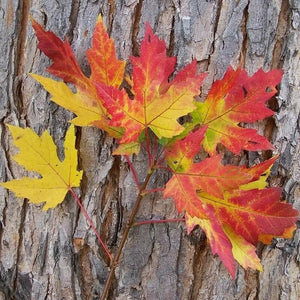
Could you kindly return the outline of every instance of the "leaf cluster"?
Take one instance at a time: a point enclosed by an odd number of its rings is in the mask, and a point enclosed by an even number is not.
[[[245,268],[263,270],[255,251],[258,242],[270,243],[272,237],[291,238],[299,213],[289,204],[280,201],[281,188],[267,188],[266,181],[276,157],[249,168],[245,166],[223,165],[222,154],[218,153],[218,144],[222,145],[235,154],[245,151],[255,151],[273,149],[272,144],[254,129],[241,127],[240,123],[252,123],[270,116],[275,113],[266,106],[266,101],[275,95],[283,73],[279,69],[267,72],[259,70],[252,76],[248,76],[245,70],[229,68],[223,78],[213,84],[205,101],[201,103],[196,100],[206,74],[198,74],[195,60],[175,74],[176,57],[168,57],[165,43],[157,37],[147,22],[139,57],[131,57],[132,75],[125,74],[125,62],[117,58],[113,41],[108,35],[100,15],[93,34],[92,48],[86,51],[92,74],[88,77],[81,71],[67,39],[64,43],[53,33],[45,30],[33,20],[32,24],[39,42],[38,46],[54,63],[46,70],[63,81],[58,81],[41,75],[31,74],[51,95],[51,100],[74,113],[76,117],[70,122],[77,126],[96,126],[117,140],[118,146],[113,155],[127,155],[138,154],[141,149],[147,151],[149,158],[149,173],[158,168],[168,169],[172,176],[164,188],[163,197],[173,197],[178,213],[184,213],[188,233],[198,224],[205,232],[213,252],[218,254],[231,275],[235,277],[235,260]],[[74,147],[75,139],[73,125],[67,133],[65,148],[65,159],[62,163],[57,158],[55,146],[48,133],[39,137],[29,130],[9,126],[15,142],[21,152],[14,158],[19,164],[42,175],[41,179],[23,179],[1,184],[15,192],[17,196],[29,198],[33,203],[46,202],[44,209],[54,207],[62,201],[67,191],[79,186],[82,172],[77,171],[77,153]],[[199,162],[194,159],[201,150],[207,157]],[[188,122],[179,122],[180,117],[189,115]],[[124,88],[124,81],[129,88]]]

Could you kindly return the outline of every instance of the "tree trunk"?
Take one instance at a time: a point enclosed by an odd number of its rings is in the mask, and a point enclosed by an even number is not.
[[[114,39],[119,58],[127,60],[131,54],[138,55],[146,21],[150,22],[156,34],[166,41],[169,55],[178,56],[177,71],[194,58],[198,61],[199,72],[209,72],[201,94],[206,95],[213,81],[222,77],[228,66],[237,67],[241,64],[251,75],[260,68],[267,70],[281,67],[285,73],[278,96],[270,101],[270,105],[276,112],[275,117],[254,125],[273,142],[280,157],[272,173],[270,186],[283,186],[285,199],[300,209],[300,145],[299,141],[300,89],[300,0],[110,0],[36,1],[1,0],[0,108],[1,124],[0,172],[2,181],[24,176],[26,171],[11,160],[16,151],[4,123],[30,127],[38,133],[48,129],[62,152],[62,144],[71,113],[49,101],[49,95],[27,74],[31,72],[45,75],[50,62],[37,49],[37,41],[29,21],[30,15],[63,39],[67,36],[84,71],[89,72],[85,52],[89,48],[97,15],[101,13],[110,34]],[[188,236],[182,223],[135,226],[131,231],[118,267],[109,299],[210,299],[300,299],[300,232],[298,228],[292,240],[275,239],[270,246],[259,246],[258,253],[262,260],[263,272],[238,268],[236,280],[232,279],[218,257],[214,257],[202,231],[198,229]],[[75,201],[69,196],[56,208],[43,213],[40,205],[33,205],[1,188],[0,211],[0,299],[99,299],[109,271],[107,258]],[[85,172],[79,193],[86,209],[112,253],[115,253],[137,194],[133,178],[124,160],[111,154],[115,147],[114,140],[96,128],[78,128],[77,133],[80,166]],[[161,192],[143,199],[137,220],[178,217],[172,199],[163,199]],[[141,181],[146,173],[146,159],[141,155],[133,159]],[[247,159],[251,162],[269,156],[269,152],[250,153]],[[168,178],[163,174],[158,174],[151,184],[161,188]]]

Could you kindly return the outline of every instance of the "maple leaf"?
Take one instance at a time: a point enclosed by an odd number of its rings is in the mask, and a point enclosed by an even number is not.
[[[217,144],[221,143],[234,153],[237,154],[243,149],[251,151],[273,149],[273,147],[265,137],[259,135],[256,130],[237,126],[241,122],[254,122],[265,118],[275,113],[264,105],[266,101],[276,94],[276,86],[281,80],[283,73],[281,70],[273,70],[266,73],[262,70],[257,71],[252,77],[248,76],[245,70],[239,69],[235,71],[230,67],[224,76],[224,78],[215,82],[212,87],[204,103],[196,103],[197,109],[191,114],[193,118],[193,125],[199,124],[202,126],[207,125],[208,127],[203,144],[204,149],[211,155],[215,154]]]
[[[185,138],[174,142],[166,146],[166,160],[172,171],[173,175],[166,185],[164,192],[164,197],[173,197],[177,210],[186,212],[186,224],[189,233],[198,224],[206,233],[214,254],[218,254],[233,277],[235,273],[234,258],[245,268],[249,267],[261,270],[261,265],[255,253],[255,246],[258,241],[268,241],[272,237],[290,237],[299,213],[291,205],[280,202],[281,188],[265,188],[270,169],[277,157],[272,158],[249,169],[243,166],[221,165],[221,155],[216,155],[195,163],[194,158],[201,148],[201,142],[205,135],[208,125],[191,133]]]
[[[55,207],[64,200],[66,193],[73,187],[79,187],[82,176],[82,171],[77,171],[77,151],[75,148],[75,138],[74,127],[72,124],[67,132],[64,146],[65,152],[65,158],[61,162],[57,156],[56,147],[49,133],[46,130],[40,137],[29,128],[24,129],[7,124],[14,140],[14,145],[20,149],[20,152],[12,158],[18,163],[23,166],[29,171],[34,171],[40,174],[43,178],[31,178],[25,177],[21,179],[17,179],[0,184],[15,193],[17,197],[28,198],[33,203],[40,203],[45,202],[43,210]]]
[[[261,270],[261,266],[258,262],[254,249],[251,245],[256,245],[258,241],[265,242],[265,236],[272,237],[291,237],[289,232],[295,229],[294,225],[298,218],[298,211],[292,208],[290,204],[283,203],[279,201],[281,193],[281,188],[269,188],[267,189],[255,189],[247,191],[235,190],[225,193],[224,198],[220,199],[203,192],[198,192],[198,199],[193,199],[195,207],[201,206],[202,210],[202,214],[200,218],[191,214],[192,219],[188,221],[189,231],[196,225],[203,226],[202,219],[209,219],[210,225],[203,228],[204,232],[212,231],[208,237],[212,247],[213,253],[217,253],[234,278],[235,276],[235,266],[232,262],[230,251],[234,258],[245,268],[250,267],[256,269]],[[226,238],[228,238],[232,246],[232,250],[225,244]]]
[[[189,205],[188,199],[193,198],[197,198],[197,191],[201,189],[217,197],[221,197],[226,190],[234,189],[247,184],[258,179],[260,175],[267,171],[273,163],[276,157],[269,160],[261,164],[248,169],[243,166],[224,165],[221,163],[222,155],[216,155],[205,159],[197,164],[193,162],[194,156],[200,151],[202,139],[204,138],[207,126],[190,133],[187,137],[172,144],[167,145],[166,150],[166,159],[168,164],[172,170],[173,176],[168,182],[164,193],[167,196],[175,195],[178,200],[176,204],[178,205],[180,212],[184,206]]]
[[[225,193],[224,199],[217,198],[204,192],[198,192],[198,199],[193,199],[193,206],[199,208],[197,210],[186,212],[186,224],[189,233],[198,224],[205,232],[210,243],[213,254],[218,254],[232,276],[235,277],[235,264],[233,258],[239,262],[246,270],[248,267],[262,271],[262,267],[255,252],[255,246],[258,241],[268,242],[274,237],[278,237],[291,238],[298,218],[298,211],[292,208],[290,204],[280,202],[281,189],[277,188],[262,189],[264,190],[255,189],[246,191],[236,190]]]
[[[155,36],[149,24],[147,22],[145,34],[145,37],[141,45],[141,57],[131,57],[133,72],[132,82],[133,82],[132,92],[135,98],[131,100],[126,92],[112,87],[108,87],[103,84],[98,84],[98,92],[104,100],[107,109],[111,116],[110,126],[121,126],[126,130],[120,142],[121,144],[135,142],[143,130],[149,127],[156,135],[159,139],[163,137],[172,137],[182,132],[185,129],[177,121],[178,118],[187,114],[195,109],[193,101],[193,97],[198,94],[200,86],[205,76],[204,74],[196,75],[196,71],[197,65],[195,60],[179,72],[171,82],[167,80],[174,70],[175,61],[175,57],[167,57],[165,43]]]
[[[51,100],[76,114],[77,118],[73,119],[72,123],[79,126],[91,126],[93,125],[105,130],[115,137],[120,137],[123,133],[122,129],[114,128],[108,125],[108,114],[98,93],[95,84],[100,83],[115,87],[119,87],[122,81],[125,67],[125,61],[121,61],[116,58],[115,50],[113,40],[109,38],[102,20],[101,16],[99,15],[94,32],[92,48],[87,51],[87,57],[91,67],[91,74],[90,78],[86,77],[81,70],[72,51],[71,47],[67,39],[64,43],[53,33],[49,31],[45,31],[36,21],[32,20],[32,24],[39,42],[38,48],[48,56],[54,63],[46,70],[50,73],[61,78],[66,82],[75,85],[77,92],[73,92],[66,83],[57,81],[40,75],[31,74],[52,96]]]

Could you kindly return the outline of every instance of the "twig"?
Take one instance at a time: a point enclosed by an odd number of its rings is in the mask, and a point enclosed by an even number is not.
[[[147,128],[145,129],[146,145],[146,150],[148,154],[148,161],[149,159],[148,163],[149,169],[151,168],[153,161],[153,157],[151,153],[150,139],[149,134]]]
[[[133,225],[134,219],[138,211],[141,201],[142,200],[144,196],[142,192],[145,190],[153,172],[153,170],[149,170],[149,171],[142,186],[140,186],[138,196],[137,194],[137,199],[129,219],[126,225],[126,226],[120,245],[114,258],[111,264],[111,267],[109,275],[106,281],[106,282],[103,293],[101,297],[101,300],[105,300],[109,290],[112,280],[113,279],[116,267],[118,266],[120,257],[128,236],[130,230]]]

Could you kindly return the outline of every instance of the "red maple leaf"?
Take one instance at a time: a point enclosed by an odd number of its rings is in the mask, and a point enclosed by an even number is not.
[[[197,108],[192,114],[193,120],[193,124],[207,125],[208,127],[203,144],[204,149],[210,154],[214,154],[217,144],[221,143],[234,153],[238,154],[243,149],[253,151],[271,149],[274,148],[266,138],[258,134],[256,130],[237,126],[241,122],[247,122],[249,123],[261,120],[274,114],[274,112],[265,106],[265,102],[277,93],[276,86],[281,80],[283,73],[281,70],[274,70],[266,73],[262,70],[257,71],[252,77],[248,76],[245,70],[239,69],[236,71],[229,67],[223,79],[215,82],[212,87],[204,103],[196,103]]]
[[[164,197],[173,197],[178,212],[186,211],[186,223],[189,232],[198,224],[205,231],[210,242],[213,252],[218,254],[234,278],[235,268],[234,257],[244,268],[253,267],[260,270],[261,266],[255,252],[255,245],[260,240],[276,236],[290,237],[291,232],[286,230],[292,228],[297,220],[298,212],[289,204],[280,202],[281,188],[264,188],[266,184],[266,179],[276,157],[250,168],[243,166],[222,165],[221,160],[221,155],[217,155],[207,158],[200,162],[194,162],[194,157],[200,150],[200,145],[207,129],[207,126],[190,133],[186,138],[177,141],[167,146],[166,153],[167,162],[172,170],[173,175],[166,185],[164,192]],[[249,260],[245,259],[246,255],[242,255],[243,251],[248,254]]]
[[[103,85],[98,84],[98,92],[105,101],[105,105],[111,116],[110,126],[121,126],[126,130],[120,142],[121,143],[135,142],[144,129],[149,128],[160,138],[165,137],[170,138],[180,133],[185,129],[177,121],[178,118],[187,114],[195,109],[193,101],[195,96],[199,93],[200,86],[205,76],[204,74],[196,75],[196,71],[197,65],[195,60],[179,72],[172,81],[168,82],[170,76],[174,70],[174,66],[176,61],[175,57],[167,57],[166,48],[165,43],[156,37],[148,23],[146,27],[145,37],[141,46],[141,57],[131,57],[133,72],[132,82],[133,82],[132,92],[135,98],[131,100],[125,91]]]
[[[113,40],[109,38],[103,23],[101,16],[98,17],[93,37],[93,43],[92,48],[87,51],[87,55],[91,68],[91,76],[87,77],[82,71],[76,59],[69,43],[68,39],[64,42],[56,36],[53,32],[44,30],[36,21],[32,20],[32,24],[39,42],[38,47],[41,51],[51,59],[53,63],[46,71],[64,80],[65,82],[73,84],[76,88],[77,93],[75,93],[63,82],[56,81],[52,79],[35,74],[31,74],[35,79],[41,83],[44,87],[52,96],[51,100],[65,108],[73,112],[78,116],[72,122],[79,126],[89,126],[94,125],[109,132],[113,137],[119,137],[122,133],[122,129],[109,126],[108,114],[103,102],[96,89],[96,83],[103,83],[118,88],[123,80],[125,65],[125,61],[121,61],[116,58],[115,50]]]

